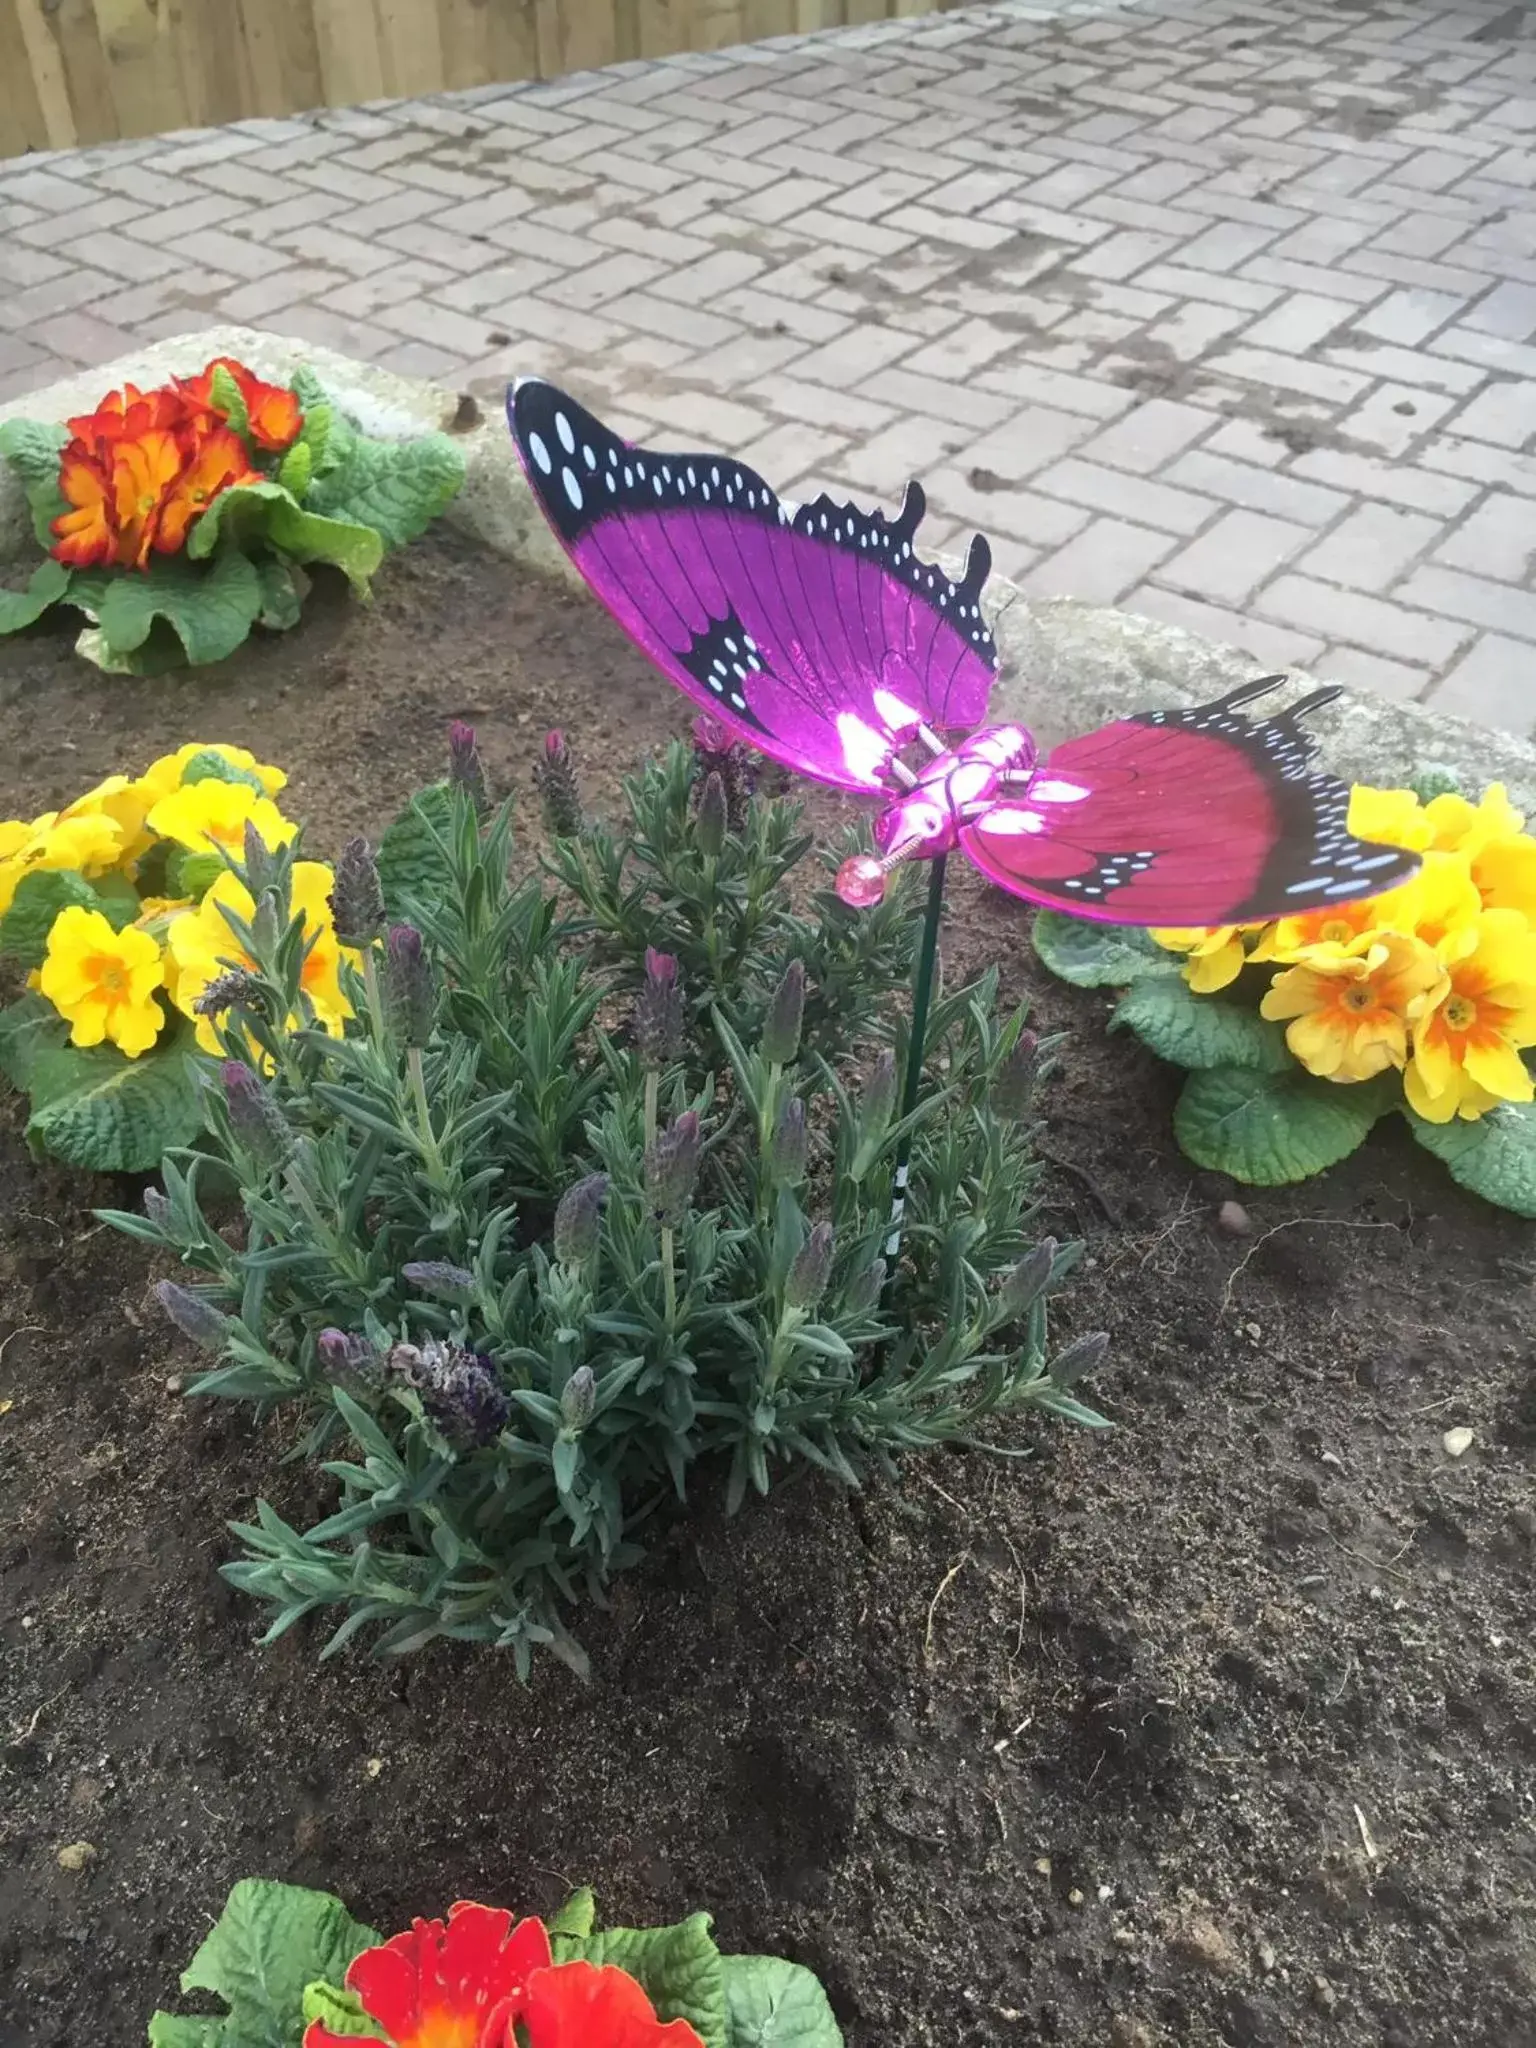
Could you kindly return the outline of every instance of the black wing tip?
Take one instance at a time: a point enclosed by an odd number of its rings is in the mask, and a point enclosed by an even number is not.
[[[1418,853],[1378,842],[1355,840],[1349,859],[1386,855],[1396,856],[1393,862],[1360,877],[1360,886],[1351,893],[1340,893],[1337,880],[1306,895],[1291,896],[1278,905],[1274,894],[1262,887],[1247,902],[1236,907],[1224,921],[1244,925],[1270,924],[1284,917],[1309,916],[1326,909],[1343,909],[1387,893],[1410,881],[1422,868],[1422,858]]]

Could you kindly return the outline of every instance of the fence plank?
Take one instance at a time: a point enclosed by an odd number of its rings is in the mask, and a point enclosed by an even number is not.
[[[252,97],[247,113],[279,117],[318,108],[326,103],[315,22],[310,0],[239,0],[238,32],[244,46]]]
[[[325,105],[339,107],[387,97],[373,0],[312,0]]]
[[[7,74],[0,96],[0,157],[224,122],[565,73],[841,25],[927,11],[937,0],[0,0],[0,62]]]
[[[432,0],[374,0],[385,94],[400,97],[442,91],[446,85],[438,11]]]
[[[0,0],[0,65],[4,69],[6,89],[4,102],[0,106],[0,158],[57,146],[51,121],[65,125],[67,141],[75,139],[61,66],[40,78],[34,74],[32,59],[16,0]]]

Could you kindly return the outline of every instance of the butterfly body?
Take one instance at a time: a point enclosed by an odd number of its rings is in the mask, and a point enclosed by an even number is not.
[[[986,727],[948,748],[923,728],[928,744],[939,749],[921,769],[901,771],[900,756],[895,764],[898,780],[911,779],[874,819],[872,833],[879,856],[855,856],[843,864],[837,879],[838,892],[852,907],[866,907],[881,900],[887,872],[901,860],[938,857],[960,845],[965,827],[987,815],[1007,787],[1026,789],[1039,754],[1031,735],[1021,726]]]
[[[1314,744],[1299,719],[1337,693],[1327,689],[1271,718],[1246,718],[1240,708],[1285,680],[1266,677],[1196,710],[1149,711],[1070,741],[1043,759],[1024,727],[985,723],[998,656],[981,603],[991,552],[977,535],[959,579],[914,550],[925,497],[914,482],[895,518],[823,497],[792,507],[748,466],[715,452],[673,453],[632,447],[556,386],[532,378],[508,394],[511,431],[533,492],[580,573],[631,638],[678,688],[733,735],[806,777],[884,802],[873,826],[877,853],[844,864],[838,889],[851,904],[876,902],[896,862],[962,850],[987,877],[1018,896],[1107,922],[1181,926],[1245,922],[1363,898],[1396,886],[1417,868],[1417,856],[1355,839],[1347,830],[1348,788],[1308,765]]]

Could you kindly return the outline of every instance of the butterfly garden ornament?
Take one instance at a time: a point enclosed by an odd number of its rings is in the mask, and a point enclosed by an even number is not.
[[[895,864],[962,851],[988,879],[1016,895],[1087,919],[1160,928],[1241,924],[1369,897],[1396,886],[1418,867],[1417,855],[1350,835],[1347,785],[1309,766],[1315,743],[1300,720],[1339,692],[1325,688],[1267,719],[1241,712],[1285,680],[1266,676],[1194,710],[1154,710],[1121,719],[1041,755],[1024,726],[985,723],[998,655],[981,606],[991,551],[976,535],[959,582],[914,551],[926,499],[914,481],[895,519],[823,497],[792,507],[749,467],[720,453],[674,453],[630,446],[554,384],[527,378],[508,393],[510,430],[535,497],[583,578],[625,631],[675,685],[738,738],[806,778],[882,801],[872,829],[877,851],[844,862],[836,887],[850,905],[877,903]]]

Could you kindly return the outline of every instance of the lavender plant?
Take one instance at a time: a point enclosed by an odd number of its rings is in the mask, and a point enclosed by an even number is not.
[[[569,748],[553,739],[537,769],[551,836],[542,878],[511,877],[511,805],[492,808],[472,733],[454,730],[449,781],[417,796],[374,853],[354,840],[338,862],[333,904],[352,1016],[342,1037],[321,1029],[302,988],[308,940],[292,898],[292,845],[244,870],[255,911],[230,920],[233,949],[255,965],[214,985],[223,1058],[208,1089],[215,1151],[172,1154],[142,1213],[106,1212],[116,1227],[176,1254],[188,1273],[159,1290],[171,1319],[211,1356],[189,1393],[297,1406],[309,1424],[303,1446],[336,1485],[336,1511],[300,1530],[262,1501],[225,1576],[272,1607],[269,1640],[317,1610],[336,1620],[327,1653],[364,1631],[395,1654],[447,1635],[510,1648],[521,1674],[540,1645],[582,1667],[570,1611],[637,1556],[648,1516],[718,1465],[731,1509],[801,1461],[852,1485],[931,1445],[982,1442],[989,1427],[1024,1410],[1098,1424],[1071,1388],[1103,1348],[1098,1338],[1048,1359],[1046,1304],[1077,1252],[1032,1236],[1034,1097],[1053,1047],[996,1010],[996,974],[937,1000],[929,1029],[930,1083],[914,1116],[900,1120],[896,1087],[913,927],[900,890],[878,910],[850,913],[813,873],[799,805],[752,791],[743,763],[676,747],[628,781],[617,824],[587,819]],[[910,1137],[910,1184],[899,1256],[888,1245],[895,1158]],[[212,1203],[234,1170],[244,1230],[218,1229]]]

